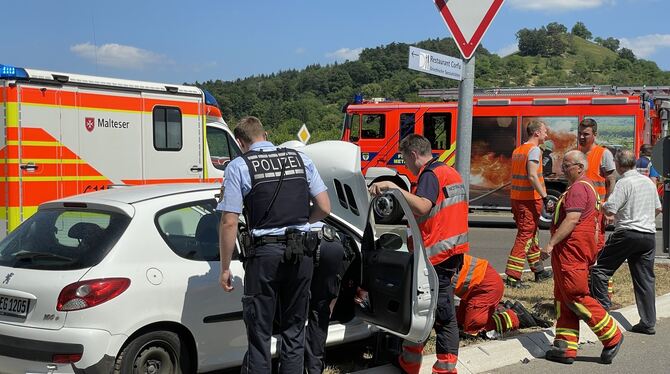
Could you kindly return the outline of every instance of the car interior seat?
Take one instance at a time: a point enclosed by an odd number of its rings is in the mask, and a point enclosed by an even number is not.
[[[199,221],[196,228],[195,235],[196,242],[198,243],[200,254],[204,260],[216,260],[219,255],[218,239],[219,216],[215,213],[209,213],[202,216]]]
[[[78,222],[71,227],[68,231],[68,237],[79,240],[79,249],[86,249],[90,248],[95,245],[97,241],[100,237],[104,230],[96,224],[88,222]]]

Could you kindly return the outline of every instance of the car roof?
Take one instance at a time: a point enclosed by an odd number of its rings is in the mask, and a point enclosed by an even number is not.
[[[202,191],[218,191],[221,187],[221,183],[176,183],[174,184],[138,185],[132,186],[116,186],[112,188],[100,191],[80,194],[48,202],[40,205],[40,209],[57,208],[63,207],[64,205],[82,203],[95,206],[101,206],[114,207],[132,216],[133,209],[131,205],[143,201],[160,198],[172,195]]]

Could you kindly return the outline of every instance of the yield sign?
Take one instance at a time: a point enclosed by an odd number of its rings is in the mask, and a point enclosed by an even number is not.
[[[475,50],[480,43],[483,36],[505,0],[433,0],[437,8],[452,34],[461,53],[466,60],[471,58]]]

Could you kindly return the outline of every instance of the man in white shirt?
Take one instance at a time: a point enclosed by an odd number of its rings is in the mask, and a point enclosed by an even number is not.
[[[662,210],[655,186],[649,178],[640,174],[635,168],[636,158],[631,150],[621,150],[615,157],[616,170],[622,177],[616,184],[612,193],[602,208],[604,214],[608,222],[615,220],[615,230],[609,238],[596,263],[591,270],[591,293],[607,310],[612,305],[607,295],[607,281],[627,259],[632,278],[637,307],[641,319],[639,323],[632,327],[631,331],[651,335],[655,334],[656,313],[655,308],[655,280],[654,269],[656,224],[654,219]]]

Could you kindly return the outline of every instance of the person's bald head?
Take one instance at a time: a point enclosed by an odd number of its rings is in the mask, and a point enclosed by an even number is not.
[[[614,159],[618,174],[622,174],[634,168],[635,168],[636,162],[635,154],[631,150],[627,149],[620,149],[616,154]]]
[[[583,176],[588,167],[588,162],[585,154],[578,150],[573,150],[565,153],[561,167],[565,176],[571,184],[582,176]]]

